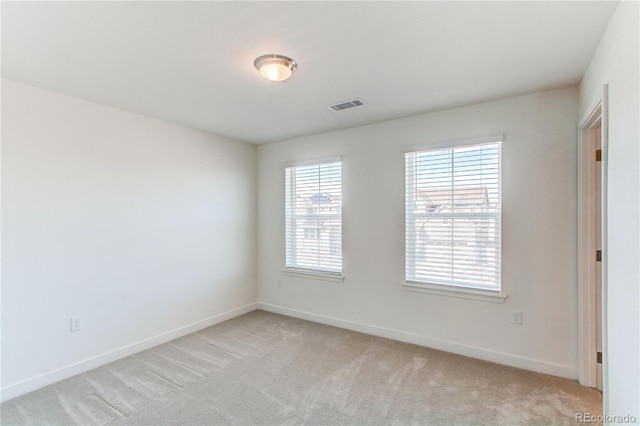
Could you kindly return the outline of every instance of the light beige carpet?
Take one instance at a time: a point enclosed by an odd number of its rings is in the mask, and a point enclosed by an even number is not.
[[[41,425],[227,425],[304,425],[397,425],[414,424],[437,425],[572,425],[575,412],[601,413],[601,397],[599,392],[562,379],[463,357],[443,352],[260,311],[256,311],[1,404],[2,425],[36,424]]]

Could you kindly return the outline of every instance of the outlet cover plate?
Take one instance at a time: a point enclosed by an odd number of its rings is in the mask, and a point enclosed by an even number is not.
[[[512,324],[521,325],[522,325],[522,312],[520,311],[513,311],[512,314]]]
[[[82,318],[80,317],[72,317],[70,320],[70,330],[71,332],[80,331],[82,328]]]

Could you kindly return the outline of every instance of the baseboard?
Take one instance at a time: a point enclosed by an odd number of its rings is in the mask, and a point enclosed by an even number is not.
[[[347,320],[312,313],[266,303],[258,302],[258,309],[346,329],[427,347],[469,357],[528,370],[574,380],[577,379],[577,367],[555,364],[511,354],[491,350],[444,340],[431,338],[424,336]]]
[[[0,401],[5,401],[65,379],[148,349],[194,332],[214,325],[257,309],[257,303],[252,303],[193,323],[120,348],[52,371],[0,389]]]

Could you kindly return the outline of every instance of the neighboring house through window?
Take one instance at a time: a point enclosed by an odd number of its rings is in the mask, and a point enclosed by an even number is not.
[[[411,283],[443,285],[500,292],[501,288],[501,139],[489,142],[471,145],[455,145],[451,147],[407,152],[405,156],[406,218],[406,281]]]
[[[322,161],[299,163],[285,168],[286,269],[291,271],[342,275],[342,160],[333,158]]]

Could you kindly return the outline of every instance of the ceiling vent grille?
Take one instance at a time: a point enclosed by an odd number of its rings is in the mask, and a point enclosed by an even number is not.
[[[340,111],[346,109],[352,108],[365,105],[365,103],[360,99],[353,99],[353,100],[342,102],[328,106],[335,111]]]

